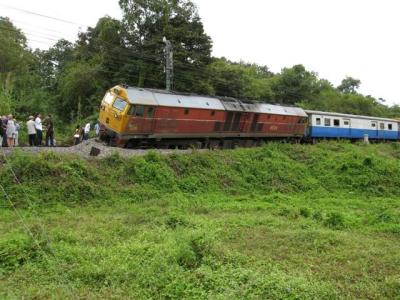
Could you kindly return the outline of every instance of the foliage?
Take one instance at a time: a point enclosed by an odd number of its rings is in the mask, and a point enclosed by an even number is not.
[[[361,81],[357,79],[355,79],[351,77],[346,77],[346,78],[342,80],[341,84],[337,87],[338,90],[344,93],[355,93],[361,84]]]
[[[203,92],[196,87],[196,82],[201,80],[201,75],[210,61],[211,45],[211,39],[205,33],[195,5],[189,0],[167,0],[145,1],[119,0],[120,5],[124,13],[123,22],[127,32],[128,47],[134,52],[139,54],[137,81],[132,83],[139,86],[164,87],[163,59],[163,37],[167,38],[174,46],[175,88],[180,91]]]
[[[271,78],[273,74],[270,72],[266,66],[260,66],[253,64],[246,64],[242,62],[238,63],[234,63],[223,58],[221,59],[215,59],[209,66],[209,72],[212,79],[209,85],[213,86],[213,93],[220,96],[235,97],[241,99],[272,101],[273,95],[271,88]]]
[[[162,156],[152,151],[143,157],[123,158],[115,154],[102,160],[84,160],[71,156],[61,156],[50,153],[40,155],[14,154],[0,165],[0,182],[17,207],[17,213],[3,202],[0,211],[0,230],[5,233],[0,240],[0,298],[62,298],[109,299],[122,298],[145,299],[153,298],[218,299],[338,299],[349,298],[376,299],[397,297],[399,288],[398,282],[400,217],[398,209],[400,146],[396,144],[360,145],[330,142],[313,145],[268,144],[260,148]],[[10,174],[12,166],[18,181]],[[95,194],[87,193],[92,186]]]
[[[274,79],[272,83],[272,89],[275,95],[276,100],[281,103],[290,104],[294,104],[300,101],[305,100],[316,94],[316,87],[318,79],[315,73],[307,71],[303,65],[296,65],[291,68],[284,68],[281,73],[277,75]]]
[[[95,26],[79,33],[75,43],[60,38],[49,50],[32,50],[28,48],[26,36],[6,18],[0,18],[0,111],[3,115],[11,112],[21,120],[25,120],[29,115],[41,112],[43,114],[51,113],[56,124],[68,128],[68,124],[78,123],[97,114],[100,100],[108,88],[120,83],[136,86],[163,89],[165,85],[165,58],[163,38],[167,38],[172,43],[174,52],[174,89],[178,91],[239,98],[246,100],[262,101],[287,105],[295,105],[311,109],[387,117],[400,117],[399,106],[387,107],[371,96],[365,96],[357,92],[361,81],[347,76],[337,88],[314,72],[306,69],[302,64],[284,68],[275,75],[265,66],[242,62],[232,62],[224,58],[211,57],[212,41],[205,31],[196,6],[191,0],[119,0],[123,15],[121,21],[107,16],[100,18]]]

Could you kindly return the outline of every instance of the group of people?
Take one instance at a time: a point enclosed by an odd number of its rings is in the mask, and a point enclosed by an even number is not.
[[[30,116],[26,124],[27,128],[29,144],[31,146],[42,146],[43,142],[43,131],[46,130],[45,139],[45,146],[55,146],[54,133],[54,127],[51,115],[48,115],[45,120],[44,124],[42,124],[42,117],[40,113],[35,116]],[[0,147],[13,147],[19,145],[19,133],[21,126],[19,122],[11,115],[0,117]]]
[[[29,116],[26,126],[28,135],[29,146],[43,146],[43,136],[45,131],[45,146],[50,147],[55,147],[54,128],[53,120],[50,114],[44,120],[42,125],[42,117],[40,113],[35,116]],[[7,116],[0,116],[0,147],[13,147],[19,145],[19,132],[22,126],[11,114]],[[87,123],[82,127],[78,124],[74,133],[74,143],[78,145],[81,141],[85,141],[89,139],[91,128],[91,124]],[[98,123],[93,125],[97,137],[100,132],[100,127]]]
[[[54,126],[53,121],[51,115],[48,115],[45,119],[42,125],[42,117],[40,113],[35,117],[30,115],[26,124],[27,128],[29,145],[32,146],[42,146],[43,138],[43,131],[46,130],[45,139],[45,146],[51,147],[55,146],[54,131]]]
[[[80,125],[77,125],[74,133],[74,144],[76,145],[80,143],[81,141],[85,141],[89,139],[90,129],[91,131],[91,125],[90,123],[86,123],[82,128]],[[100,127],[98,123],[96,123],[95,125],[94,123],[94,128],[96,136],[99,136],[100,131]]]
[[[0,147],[9,147],[18,146],[18,139],[20,127],[19,123],[11,114],[7,116],[1,116],[0,119]]]

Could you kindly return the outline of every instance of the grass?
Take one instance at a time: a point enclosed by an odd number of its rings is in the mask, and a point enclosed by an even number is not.
[[[60,156],[50,153],[33,156],[17,153],[1,166],[0,181],[16,206],[21,218],[3,200],[0,218],[0,299],[46,299],[50,298],[99,299],[182,299],[243,299],[398,299],[400,292],[400,189],[399,159],[400,148],[399,144],[357,145],[346,143],[322,143],[317,145],[269,144],[261,148],[220,151],[163,157],[154,153],[126,160],[116,155],[100,160],[87,161],[71,156]],[[14,170],[20,184],[12,176],[10,167]]]

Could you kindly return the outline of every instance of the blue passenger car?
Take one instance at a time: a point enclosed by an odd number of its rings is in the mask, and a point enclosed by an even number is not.
[[[316,111],[306,110],[309,119],[309,123],[307,135],[312,138],[335,138],[362,139],[367,134],[369,139],[394,140],[399,139],[399,121],[392,119],[355,115]]]

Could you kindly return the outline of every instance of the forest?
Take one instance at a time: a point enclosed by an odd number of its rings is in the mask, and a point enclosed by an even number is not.
[[[222,57],[212,57],[213,42],[204,30],[196,5],[189,0],[157,0],[153,1],[139,0],[119,0],[123,14],[122,20],[118,20],[105,16],[99,19],[95,27],[90,27],[78,34],[76,41],[72,42],[64,39],[59,40],[47,50],[33,49],[29,48],[27,36],[5,16],[0,17],[0,115],[11,113],[22,119],[34,113],[53,114],[59,123],[70,124],[89,118],[96,118],[99,103],[106,90],[114,85],[122,83],[138,87],[165,88],[165,59],[163,37],[171,41],[174,49],[174,90],[206,95],[227,96],[250,100],[300,106],[304,108],[347,113],[388,117],[400,117],[400,107],[396,105],[391,107],[384,105],[383,101],[370,95],[363,95],[357,91],[362,81],[351,77],[345,77],[339,86],[335,86],[327,80],[319,77],[318,73],[306,69],[302,64],[283,68],[279,73],[273,73],[268,67],[242,61],[234,62]]]

